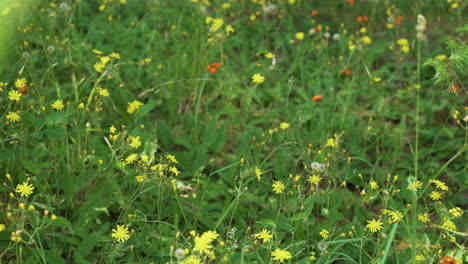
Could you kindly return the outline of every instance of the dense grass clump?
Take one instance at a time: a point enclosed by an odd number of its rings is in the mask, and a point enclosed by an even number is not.
[[[468,51],[466,44],[466,2],[459,0],[422,1],[360,0],[309,1],[305,0],[49,0],[4,0],[0,6],[0,263],[364,263],[463,263],[466,259],[466,209],[468,117],[466,90]]]

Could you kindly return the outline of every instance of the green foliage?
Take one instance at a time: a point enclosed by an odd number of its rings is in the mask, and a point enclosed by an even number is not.
[[[464,41],[467,25],[458,28],[456,38],[445,35],[463,22],[461,1],[309,1],[290,0],[268,1],[174,1],[132,0],[49,1],[0,1],[0,49],[8,50],[0,65],[0,263],[438,263],[447,255],[463,261],[466,238],[465,212],[467,141],[465,86],[467,53]],[[431,85],[434,72],[437,85],[460,88],[458,97]],[[420,13],[426,17],[428,25],[418,32],[427,40],[417,37],[415,27]]]
[[[426,61],[424,65],[433,67],[435,70],[435,74],[433,78],[435,83],[448,88],[451,92],[458,92],[461,85],[464,89],[463,81],[466,76],[465,66],[468,62],[468,49],[467,45],[463,41],[466,30],[468,27],[465,23],[465,27],[461,27],[456,30],[461,35],[446,42],[449,50],[450,50],[450,56],[447,58],[442,57],[440,58],[431,58]]]

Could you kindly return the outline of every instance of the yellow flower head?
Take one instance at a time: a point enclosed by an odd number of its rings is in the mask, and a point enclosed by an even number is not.
[[[372,232],[377,232],[381,230],[382,228],[382,223],[380,219],[377,220],[373,219],[372,220],[368,220],[367,223],[366,228],[367,228]]]
[[[258,73],[254,74],[251,78],[253,83],[260,84],[264,82],[265,78],[265,77]]]
[[[32,194],[34,189],[33,185],[26,182],[21,183],[23,184],[18,184],[15,190],[15,192],[19,193],[21,196],[25,196],[27,197],[31,194]]]
[[[15,90],[11,90],[8,94],[8,96],[9,100],[19,102],[21,100],[22,94],[19,92]]]
[[[320,234],[320,235],[323,239],[327,239],[329,236],[329,231],[325,230],[327,229],[322,229],[319,234]]]
[[[266,229],[262,229],[262,231],[256,234],[255,233],[255,238],[258,239],[264,240],[262,241],[264,242],[269,242],[273,237],[273,236],[270,232],[270,231]]]
[[[285,262],[284,261],[292,258],[292,256],[290,252],[286,250],[281,250],[283,249],[276,248],[271,254],[273,260],[277,260],[281,263]]]
[[[6,114],[6,118],[10,121],[8,122],[16,122],[20,121],[21,118],[20,117],[19,112],[13,112],[9,111],[7,115]]]
[[[281,181],[275,181],[272,186],[273,187],[273,191],[278,194],[282,193],[285,188],[284,182],[283,184]]]
[[[64,108],[64,105],[62,100],[55,100],[57,101],[53,102],[51,106],[53,106],[51,107],[57,110],[60,110]]]
[[[123,242],[129,239],[130,237],[129,233],[128,228],[123,225],[117,225],[117,227],[116,229],[112,229],[112,234],[111,236],[117,240],[119,242]]]
[[[25,78],[20,78],[22,79],[17,79],[15,82],[15,87],[17,88],[21,88],[26,85],[27,82]]]
[[[297,32],[295,36],[296,39],[299,40],[303,40],[305,35],[303,32]]]

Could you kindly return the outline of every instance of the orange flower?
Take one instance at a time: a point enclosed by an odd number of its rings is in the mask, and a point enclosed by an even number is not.
[[[311,11],[310,15],[313,17],[319,14],[319,11],[318,10],[314,10],[312,11]]]
[[[368,17],[366,16],[358,16],[356,20],[358,21],[356,22],[367,22],[368,21]]]
[[[350,4],[354,4],[355,2],[355,0],[348,0],[346,1]]]
[[[216,74],[221,66],[221,63],[217,62],[213,63],[212,63],[206,67],[207,71],[211,73],[212,74]]]
[[[399,25],[403,22],[404,18],[403,16],[399,16],[395,19],[394,23],[395,25]]]
[[[323,96],[321,94],[317,94],[319,95],[316,95],[312,97],[312,101],[316,102],[322,99]]]
[[[352,74],[352,71],[348,68],[346,68],[344,69],[339,72],[341,74],[339,75],[344,75],[348,76]]]
[[[18,89],[20,93],[24,95],[25,94],[28,92],[29,88],[29,87],[25,85],[19,88]]]
[[[320,25],[315,27],[314,28],[315,32],[319,32],[322,28],[322,26]]]
[[[443,259],[442,257],[441,264],[455,264],[457,262],[455,258],[448,256],[445,256]]]

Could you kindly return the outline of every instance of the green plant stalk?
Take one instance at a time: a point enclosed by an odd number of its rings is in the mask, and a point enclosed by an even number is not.
[[[418,180],[418,161],[419,155],[418,157],[419,135],[419,123],[420,101],[420,73],[421,51],[421,43],[418,39],[417,46],[417,81],[418,87],[416,93],[416,99],[415,122],[416,122],[415,127],[415,136],[414,159],[414,174],[415,180]],[[417,223],[417,195],[416,191],[413,191],[412,196],[412,205],[411,210],[412,208],[411,229],[411,263],[415,263],[416,254],[417,250],[416,251]]]
[[[382,258],[380,262],[380,264],[384,264],[387,262],[385,262],[389,254],[391,244],[392,244],[396,231],[398,226],[398,222],[394,224],[391,231],[390,230],[389,238],[388,238],[384,252],[384,256]]]

